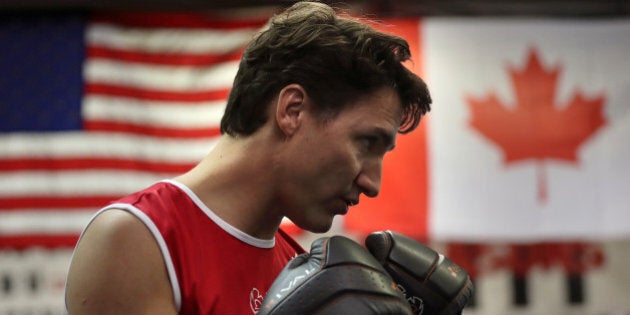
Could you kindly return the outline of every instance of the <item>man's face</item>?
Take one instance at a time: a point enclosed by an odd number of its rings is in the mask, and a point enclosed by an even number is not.
[[[349,206],[358,203],[360,194],[375,198],[380,189],[382,160],[385,154],[393,148],[398,129],[401,122],[401,106],[399,98],[392,88],[383,88],[366,97],[357,100],[330,120],[323,122],[310,111],[305,114],[304,122],[299,131],[290,141],[290,160],[279,199],[286,216],[301,228],[315,232],[325,232],[331,227],[333,216],[347,213]]]

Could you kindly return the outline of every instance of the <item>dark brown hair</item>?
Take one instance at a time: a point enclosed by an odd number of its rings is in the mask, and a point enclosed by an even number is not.
[[[430,110],[431,99],[426,84],[401,63],[411,58],[408,43],[402,38],[377,31],[366,24],[350,18],[338,16],[332,8],[322,3],[300,2],[271,18],[267,28],[256,36],[244,51],[221,124],[221,132],[233,135],[250,135],[267,121],[267,108],[271,101],[282,88],[293,83],[301,85],[318,106],[320,113],[336,114],[352,101],[383,87],[392,87],[398,92],[403,108],[403,120],[398,132],[405,133],[414,129],[424,114]]]

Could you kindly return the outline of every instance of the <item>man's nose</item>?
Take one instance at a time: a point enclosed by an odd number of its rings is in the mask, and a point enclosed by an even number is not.
[[[380,160],[365,165],[365,166],[356,179],[356,183],[363,194],[367,196],[372,198],[377,196],[380,190],[381,180],[381,172],[382,164]]]

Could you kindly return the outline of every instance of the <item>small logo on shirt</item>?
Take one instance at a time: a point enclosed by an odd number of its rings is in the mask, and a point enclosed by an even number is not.
[[[250,294],[250,302],[249,300],[251,311],[252,309],[253,314],[255,314],[259,311],[263,301],[264,297],[257,288],[254,287],[251,291]]]

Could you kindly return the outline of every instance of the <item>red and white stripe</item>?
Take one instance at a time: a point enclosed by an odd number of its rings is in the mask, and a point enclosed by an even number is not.
[[[263,24],[261,19],[222,20],[190,15],[137,15],[97,16],[86,30],[87,54],[84,66],[85,93],[82,104],[83,131],[48,133],[11,133],[0,136],[0,247],[57,246],[72,246],[90,216],[98,209],[114,199],[150,185],[156,181],[182,173],[194,166],[218,141],[220,122],[228,93],[237,70],[242,49]]]

